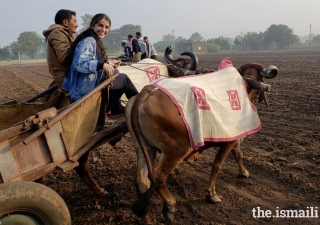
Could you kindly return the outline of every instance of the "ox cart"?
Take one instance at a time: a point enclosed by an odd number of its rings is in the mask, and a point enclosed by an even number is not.
[[[127,131],[126,120],[124,116],[117,118],[114,124],[105,126],[105,111],[101,110],[105,100],[104,91],[114,78],[109,78],[82,98],[71,104],[65,94],[57,92],[57,86],[53,86],[42,92],[22,102],[12,101],[0,104],[0,224],[54,225],[71,224],[70,213],[63,199],[53,190],[37,182],[34,182],[55,169],[59,169],[65,172],[79,166],[78,159],[89,151],[105,143],[119,140]],[[119,71],[128,75],[139,91],[148,83],[154,79],[159,78],[159,74],[168,75],[166,66],[155,60],[148,59],[129,66],[121,66]],[[51,93],[51,97],[44,101],[42,100]]]

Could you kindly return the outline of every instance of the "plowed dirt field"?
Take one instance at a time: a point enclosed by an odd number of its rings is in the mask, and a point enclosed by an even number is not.
[[[320,49],[316,50],[267,51],[255,52],[222,52],[214,54],[198,54],[200,67],[216,69],[223,58],[229,57],[235,67],[251,62],[256,62],[266,66],[270,64],[277,66],[279,70],[278,76],[274,79],[264,81],[272,86],[272,91],[267,95],[271,107],[267,109],[264,103],[256,104],[262,124],[262,128],[259,132],[247,137],[242,146],[244,154],[244,164],[251,175],[247,178],[237,178],[237,172],[238,168],[232,156],[229,155],[217,180],[217,193],[223,197],[220,204],[211,204],[205,201],[205,191],[209,178],[212,163],[216,152],[214,148],[207,149],[198,161],[191,163],[183,162],[167,179],[169,189],[177,199],[177,208],[175,216],[175,224],[187,225],[226,224],[238,225],[273,224],[283,225],[288,224],[320,224],[320,218],[254,218],[252,209],[269,210],[275,216],[282,210],[306,210],[311,209],[320,211],[320,68]],[[74,225],[133,224],[143,224],[131,211],[131,205],[137,197],[133,183],[136,164],[136,155],[128,133],[115,147],[106,144],[91,152],[90,167],[92,175],[109,193],[105,196],[97,196],[91,193],[73,170],[66,172],[54,171],[44,177],[44,183],[62,196],[69,208]],[[48,86],[52,80],[45,62],[36,64],[21,64],[0,66],[0,103],[12,99],[23,100],[34,95]],[[153,198],[152,210],[158,221],[165,223],[161,214],[162,203],[157,193]],[[164,62],[163,57],[159,56],[159,61]]]

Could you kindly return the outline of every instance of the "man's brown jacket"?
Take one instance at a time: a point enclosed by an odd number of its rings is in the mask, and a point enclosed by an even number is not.
[[[66,68],[64,65],[64,61],[68,54],[72,43],[74,39],[72,32],[67,28],[63,26],[56,24],[52,24],[47,30],[43,31],[43,35],[46,37],[47,45],[47,61],[50,73],[53,77],[55,81],[59,86],[61,88],[65,76]]]

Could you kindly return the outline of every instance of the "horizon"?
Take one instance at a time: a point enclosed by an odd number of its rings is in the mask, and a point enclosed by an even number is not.
[[[81,24],[82,20],[81,16],[88,14],[93,15],[102,11],[112,18],[112,30],[118,29],[127,24],[140,25],[144,36],[148,36],[150,41],[154,43],[161,41],[163,36],[168,34],[172,34],[176,37],[180,36],[187,39],[190,38],[193,33],[197,32],[205,39],[216,38],[221,37],[234,38],[239,35],[243,35],[249,32],[263,33],[273,24],[277,25],[282,24],[287,26],[292,29],[294,34],[300,37],[308,37],[311,33],[315,35],[320,34],[320,15],[318,11],[320,4],[319,0],[307,0],[302,3],[298,0],[284,1],[269,0],[268,2],[259,2],[252,0],[244,0],[240,2],[235,0],[227,0],[223,1],[215,0],[200,0],[196,2],[180,1],[175,1],[163,0],[160,2],[153,2],[145,0],[140,0],[139,3],[135,2],[108,2],[96,0],[94,5],[88,7],[87,1],[81,0],[70,0],[67,2],[60,0],[53,2],[46,0],[39,2],[35,0],[28,0],[28,2],[21,2],[17,0],[12,0],[1,3],[0,14],[3,21],[9,20],[11,22],[5,22],[0,24],[0,46],[7,46],[16,41],[20,34],[25,31],[33,31],[42,36],[42,31],[46,29],[53,23],[55,13],[62,8],[68,9],[76,11],[79,26],[78,31],[82,28]],[[106,9],[102,10],[105,3]],[[250,6],[257,7],[254,10]]]

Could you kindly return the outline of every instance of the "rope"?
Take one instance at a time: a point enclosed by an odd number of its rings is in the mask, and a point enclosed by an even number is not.
[[[144,69],[141,69],[137,67],[130,65],[129,66],[138,70],[144,71]],[[165,77],[169,77],[168,76],[156,73],[152,73],[152,74],[161,76]],[[162,65],[164,64],[160,64],[158,65]],[[146,62],[145,64],[147,64]],[[152,65],[154,65],[153,63]]]

